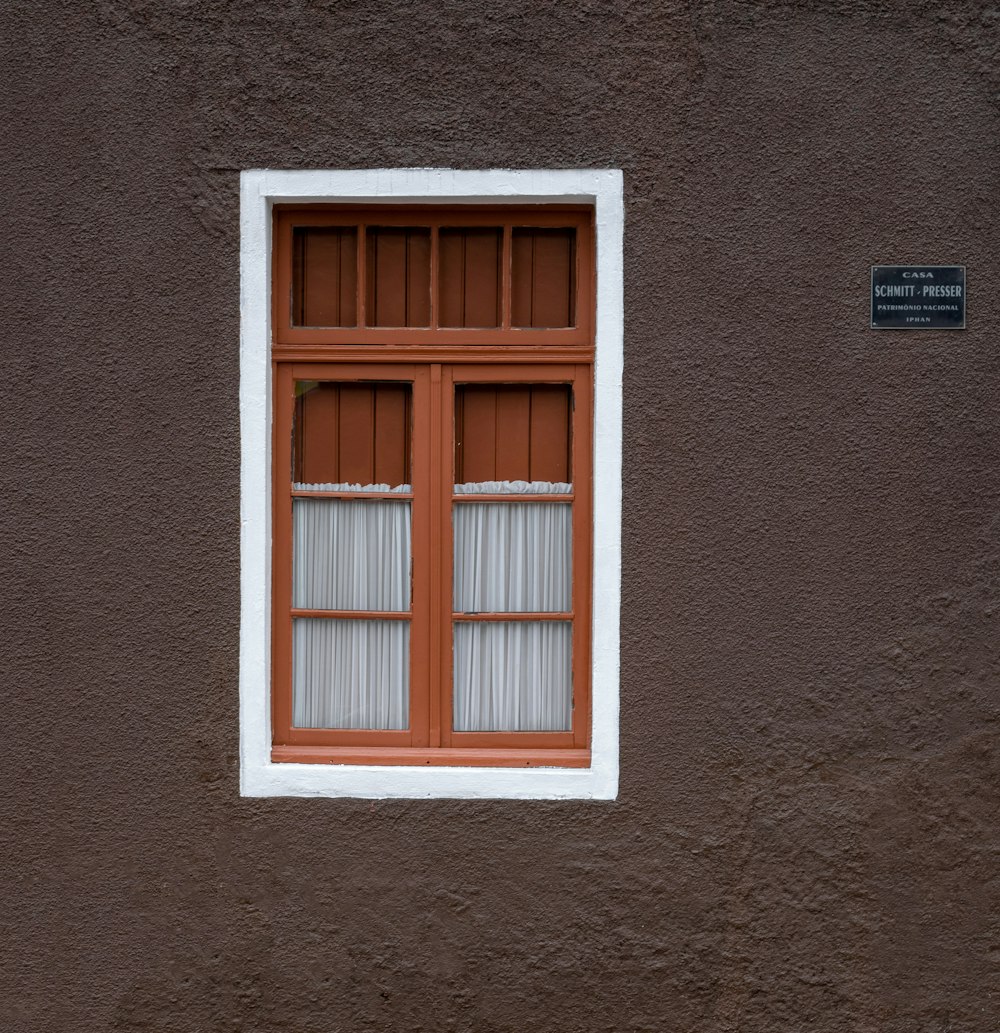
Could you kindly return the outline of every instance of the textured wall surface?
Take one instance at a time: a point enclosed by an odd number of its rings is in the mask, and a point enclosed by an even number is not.
[[[15,1],[5,9],[2,312],[0,651],[4,696],[0,1025],[6,1031],[455,1031],[459,1033],[723,1033],[991,1033],[1000,1027],[998,720],[1000,276],[1000,10],[987,2],[551,0],[224,3],[213,0]],[[366,166],[622,167],[627,190],[622,793],[612,804],[251,800],[238,798],[238,170]],[[966,263],[970,294],[967,332],[876,333],[867,329],[870,263]]]

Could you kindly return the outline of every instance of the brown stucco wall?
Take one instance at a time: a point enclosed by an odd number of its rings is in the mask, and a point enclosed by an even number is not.
[[[500,2],[65,2],[12,4],[5,10],[4,310],[0,622],[4,699],[0,1028],[18,1031],[467,1031],[471,1033],[606,1031],[985,1033],[998,1029],[998,498],[998,132],[1000,11],[986,2]],[[627,203],[622,788],[617,803],[250,801],[238,797],[238,170],[384,166],[622,167]],[[968,331],[882,334],[866,329],[869,264],[937,261],[969,266]]]

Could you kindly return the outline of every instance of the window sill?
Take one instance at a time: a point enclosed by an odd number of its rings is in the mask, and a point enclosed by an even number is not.
[[[585,749],[487,749],[419,748],[403,747],[397,748],[299,746],[272,746],[271,759],[273,763],[287,763],[347,765],[522,768],[590,768],[591,752]]]
[[[497,766],[456,766],[422,764],[304,763],[290,762],[244,763],[241,767],[241,795],[245,797],[310,797],[314,798],[516,800],[614,800],[617,795],[617,765],[602,764],[596,751],[589,767]]]

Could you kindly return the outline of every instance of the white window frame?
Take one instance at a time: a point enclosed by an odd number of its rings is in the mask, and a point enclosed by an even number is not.
[[[241,796],[289,796],[397,798],[615,799],[618,791],[619,745],[619,625],[621,557],[621,441],[623,334],[623,199],[621,170],[522,170],[378,169],[370,170],[249,170],[241,173],[241,335],[240,360],[241,495],[240,784]],[[472,204],[583,203],[596,207],[596,351],[594,388],[592,690],[591,766],[587,769],[278,763],[271,762],[271,374],[272,205],[297,202]]]

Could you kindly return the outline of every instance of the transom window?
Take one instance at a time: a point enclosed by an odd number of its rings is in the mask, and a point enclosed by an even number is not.
[[[593,211],[549,206],[532,211],[509,206],[472,209],[459,206],[430,211],[391,207],[367,208],[306,206],[277,212],[274,325],[278,345],[449,344],[466,347],[489,345],[593,348]]]

